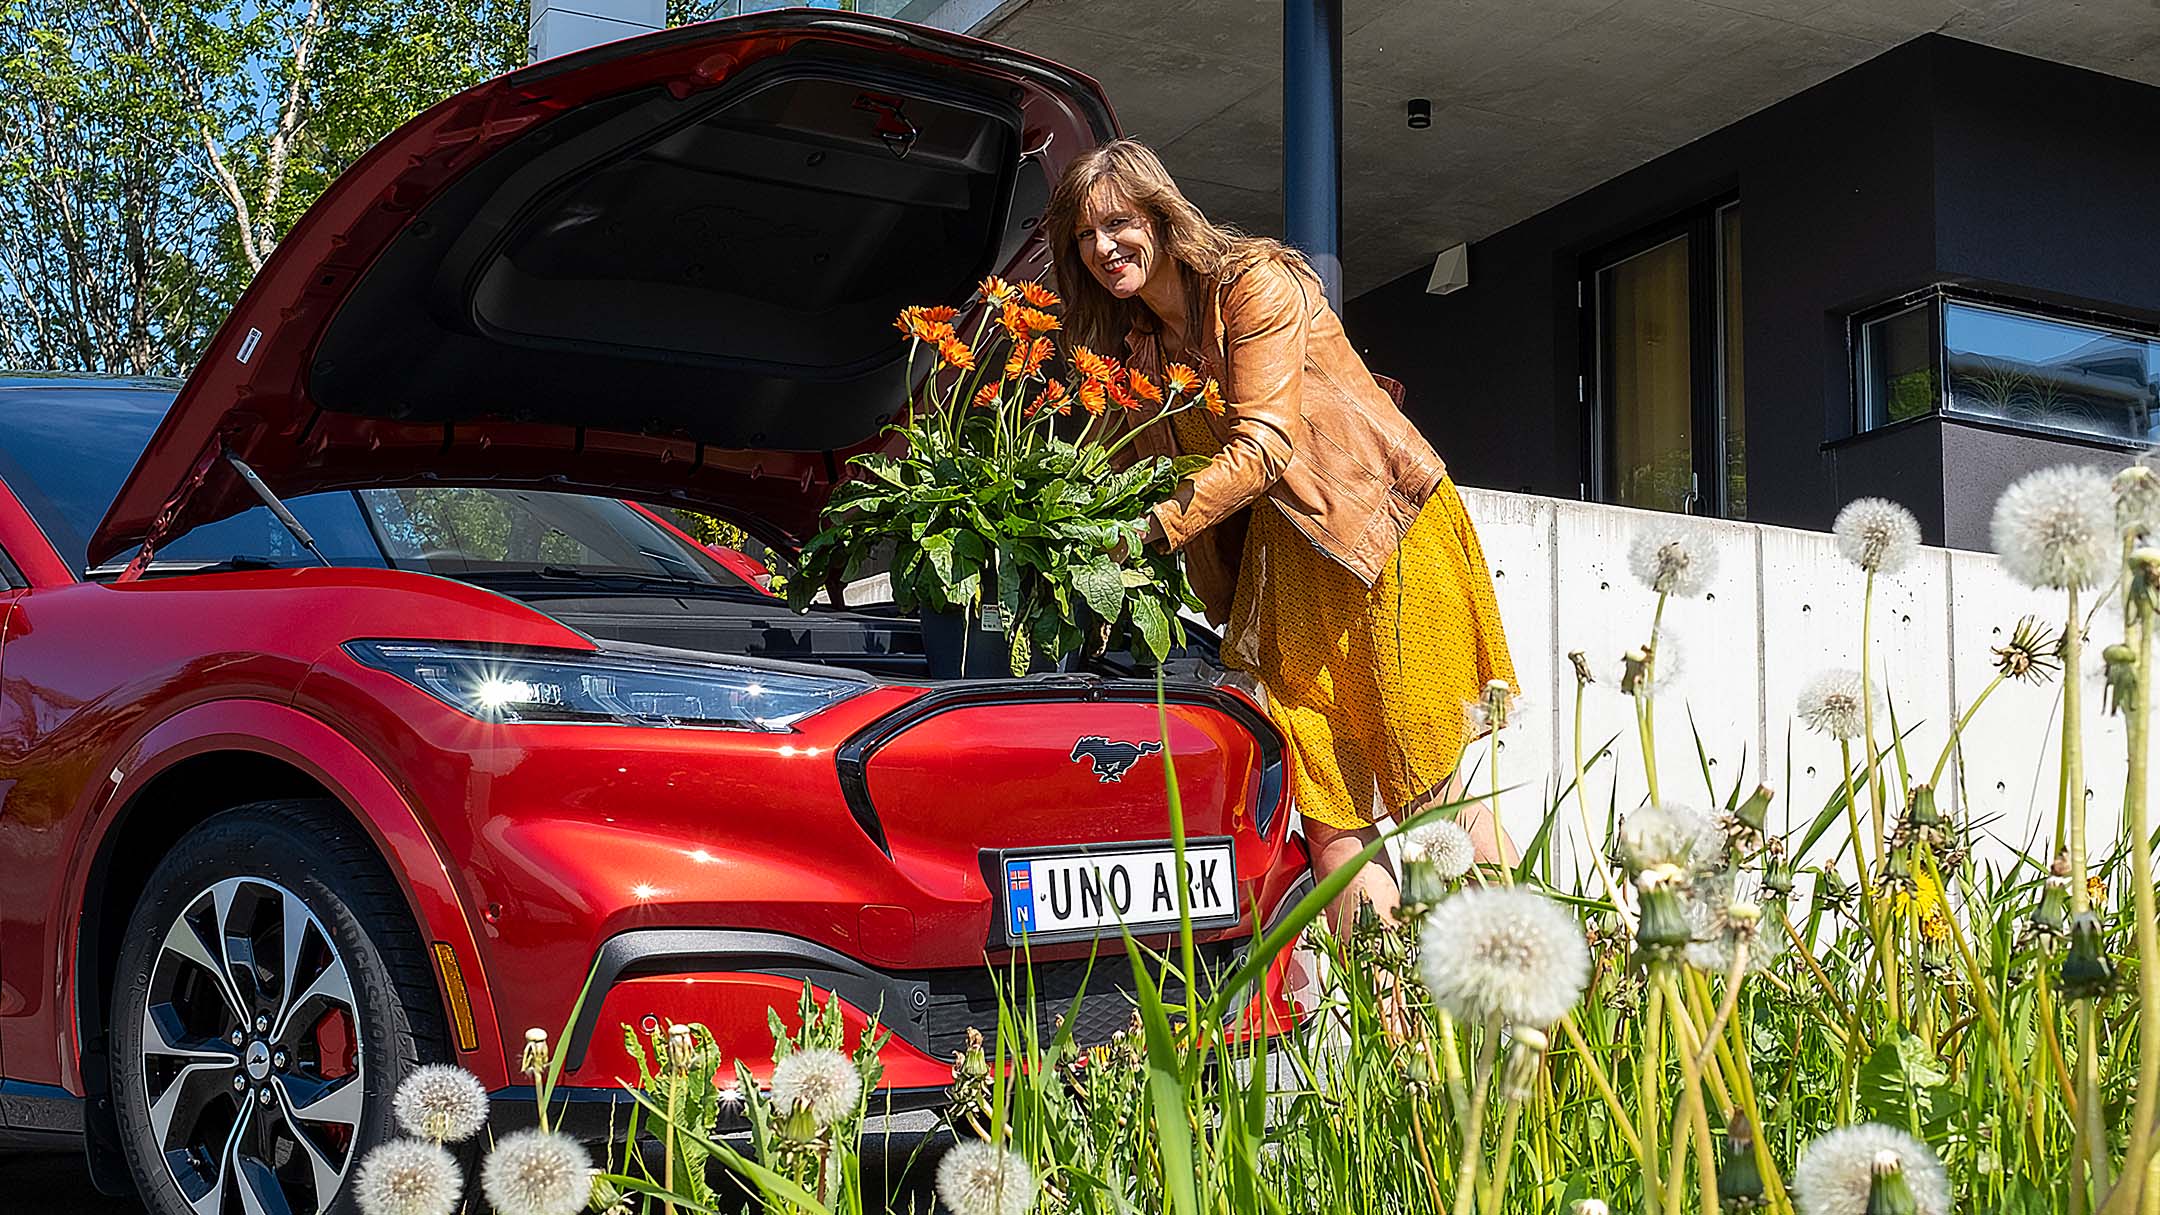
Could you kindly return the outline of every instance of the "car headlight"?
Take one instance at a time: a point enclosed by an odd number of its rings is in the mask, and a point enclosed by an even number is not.
[[[397,675],[449,705],[482,720],[497,722],[605,723],[654,727],[694,726],[780,732],[815,713],[873,686],[863,681],[725,664],[659,660],[620,654],[505,649],[441,643],[354,640],[344,647],[359,662]]]

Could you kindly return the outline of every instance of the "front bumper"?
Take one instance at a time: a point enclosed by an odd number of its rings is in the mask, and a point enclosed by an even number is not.
[[[589,995],[563,1043],[565,1087],[609,1091],[637,1079],[637,1066],[621,1036],[626,1030],[641,1042],[671,1023],[696,1023],[710,1031],[729,1065],[740,1058],[761,1081],[770,1071],[776,1019],[782,1032],[799,1032],[805,984],[818,1002],[837,1000],[850,1042],[859,1041],[873,1022],[892,1033],[881,1053],[885,1089],[942,1091],[971,1028],[994,1040],[1000,1021],[1000,993],[1017,1018],[1034,1021],[1039,1041],[1047,1043],[1061,1020],[1071,1025],[1075,1043],[1084,1048],[1107,1042],[1131,1021],[1135,986],[1129,959],[1121,952],[1105,950],[1096,956],[916,971],[881,971],[813,942],[777,933],[722,929],[655,928],[626,931],[608,939],[595,958]],[[1204,970],[1218,974],[1235,965],[1250,941],[1239,939],[1201,944],[1197,953]],[[1162,985],[1165,1001],[1183,1002],[1184,985],[1173,978]]]

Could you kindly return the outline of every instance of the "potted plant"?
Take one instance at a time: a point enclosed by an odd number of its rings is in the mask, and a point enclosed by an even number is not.
[[[1011,284],[991,276],[978,287],[971,337],[962,340],[952,307],[908,307],[895,322],[908,341],[909,408],[889,430],[904,439],[904,450],[858,456],[826,507],[823,529],[804,546],[788,585],[791,602],[803,610],[818,587],[853,578],[871,553],[889,545],[892,593],[897,606],[921,613],[934,677],[1021,673],[1091,654],[1124,649],[1158,663],[1184,638],[1177,611],[1195,603],[1176,556],[1148,551],[1142,543],[1145,515],[1205,458],[1118,458],[1137,432],[1190,408],[1224,409],[1219,387],[1180,364],[1166,369],[1163,384],[1079,345],[1060,358],[1057,296],[1037,283]],[[917,359],[934,360],[918,383]]]

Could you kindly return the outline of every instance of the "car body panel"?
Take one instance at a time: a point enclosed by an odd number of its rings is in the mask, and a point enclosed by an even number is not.
[[[385,812],[361,817],[382,843],[402,842],[408,851],[413,843],[378,798],[363,800],[365,766],[397,765],[395,752],[361,757],[344,730],[302,728],[289,707],[314,661],[359,630],[432,633],[431,624],[452,616],[479,641],[589,649],[581,637],[511,599],[446,579],[388,571],[296,569],[156,579],[116,586],[85,582],[15,593],[0,650],[0,781],[0,853],[22,862],[0,899],[0,1045],[11,1079],[67,1084],[73,1067],[72,1017],[73,935],[89,893],[91,862],[121,805],[116,792],[163,769],[145,766],[151,757],[205,736],[226,735],[232,748],[273,755],[309,772],[356,808]],[[416,913],[427,911],[418,892],[444,864],[430,849],[405,876]],[[460,934],[436,914],[423,914],[423,922],[454,943]],[[40,975],[20,959],[53,959],[59,973]]]
[[[564,1052],[569,1090],[609,1096],[636,1073],[620,1030],[699,1018],[734,1057],[769,1058],[768,1012],[790,1024],[804,982],[840,1001],[851,1035],[890,1025],[885,1086],[919,1095],[943,1086],[955,1034],[995,1025],[991,972],[1016,960],[999,926],[998,850],[1162,841],[1170,836],[1164,773],[1176,757],[1188,835],[1229,837],[1236,854],[1238,920],[1197,934],[1205,958],[1226,965],[1289,900],[1307,863],[1289,829],[1281,739],[1252,700],[1224,688],[1059,675],[945,686],[847,673],[848,654],[822,668],[608,632],[607,604],[730,594],[681,581],[612,589],[547,566],[519,570],[574,586],[520,598],[412,570],[315,566],[171,574],[140,561],[114,582],[87,581],[16,496],[0,488],[0,537],[19,574],[0,593],[0,861],[14,877],[0,887],[0,1065],[10,1085],[96,1098],[104,1075],[99,994],[132,899],[115,858],[167,843],[203,815],[270,796],[335,798],[380,851],[426,944],[447,946],[469,999],[475,1041],[454,1056],[492,1090],[515,1090],[526,1029],[557,1031],[597,975]],[[137,460],[89,546],[90,563],[257,505],[226,457],[244,458],[277,493],[435,484],[582,492],[705,508],[784,543],[808,530],[847,453],[888,441],[873,425],[811,449],[714,441],[741,419],[653,427],[622,413],[578,416],[575,394],[516,408],[401,413],[382,400],[340,411],[316,391],[342,310],[383,264],[431,238],[421,225],[467,176],[595,102],[663,111],[764,71],[781,81],[805,62],[852,87],[886,57],[901,79],[947,78],[924,95],[1002,82],[1012,152],[1044,178],[1115,126],[1092,81],[1001,47],[858,15],[798,11],[665,32],[535,66],[443,102],[362,158],[280,245]],[[519,721],[492,711],[484,689],[463,698],[366,660],[365,640],[486,648],[507,663],[543,651],[551,670],[619,654],[682,671],[724,664],[862,687],[782,730],[688,725],[652,707],[587,722]],[[1117,934],[1031,946],[1026,959],[1056,993],[1130,968]],[[176,796],[210,759],[235,755],[292,778]],[[1042,269],[1047,256],[1031,218],[985,269]],[[1284,1012],[1270,985],[1240,1026],[1267,1028]],[[1126,1009],[1107,996],[1089,1032],[1122,1026]],[[864,92],[881,133],[901,107]],[[110,1120],[92,1100],[76,1121]]]

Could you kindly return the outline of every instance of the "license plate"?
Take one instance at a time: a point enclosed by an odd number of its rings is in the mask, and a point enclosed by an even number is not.
[[[1003,922],[1007,944],[1118,936],[1120,925],[1138,937],[1177,929],[1178,919],[1175,851],[1169,843],[1149,843],[1001,852]],[[1189,840],[1186,850],[1188,905],[1195,927],[1218,927],[1236,923],[1239,918],[1233,844],[1228,838]]]

